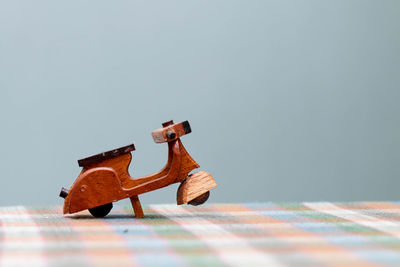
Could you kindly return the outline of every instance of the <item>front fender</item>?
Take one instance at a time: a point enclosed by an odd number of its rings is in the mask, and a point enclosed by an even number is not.
[[[204,171],[200,171],[192,174],[187,177],[181,184],[178,189],[177,194],[177,204],[180,205],[187,203],[201,195],[209,191],[217,186],[217,184],[214,179],[209,173]]]

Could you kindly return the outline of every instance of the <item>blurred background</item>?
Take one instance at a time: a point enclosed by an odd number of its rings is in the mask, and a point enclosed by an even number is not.
[[[0,4],[0,171],[0,205],[61,205],[64,201],[58,197],[61,186],[69,187],[80,172],[77,159],[132,143],[136,145],[130,170],[134,178],[158,171],[167,161],[167,144],[154,144],[150,132],[161,127],[162,122],[172,119],[176,121],[189,120],[193,133],[181,138],[188,151],[203,169],[212,173],[220,186],[210,193],[210,202],[398,200],[400,181],[400,1],[320,1],[215,0],[192,1],[26,1],[2,0]],[[178,184],[142,195],[143,203],[174,203]]]

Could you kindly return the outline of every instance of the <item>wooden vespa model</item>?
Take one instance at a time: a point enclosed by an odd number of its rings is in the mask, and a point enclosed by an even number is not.
[[[98,154],[78,161],[79,166],[83,167],[81,172],[69,190],[62,188],[60,196],[65,198],[63,213],[70,214],[88,209],[91,214],[96,217],[103,217],[107,215],[112,208],[112,202],[126,198],[130,198],[136,218],[140,218],[144,216],[138,195],[180,182],[177,194],[177,204],[180,205],[186,203],[193,205],[199,205],[204,203],[209,197],[209,191],[217,186],[216,182],[211,175],[203,171],[198,172],[188,175],[191,171],[199,166],[188,153],[181,142],[180,137],[191,132],[190,124],[186,121],[174,124],[173,121],[162,123],[163,128],[153,131],[152,134],[153,138],[156,143],[168,143],[168,162],[162,170],[154,174],[138,178],[133,178],[129,176],[128,168],[132,158],[131,151],[136,150],[133,144],[113,150]]]

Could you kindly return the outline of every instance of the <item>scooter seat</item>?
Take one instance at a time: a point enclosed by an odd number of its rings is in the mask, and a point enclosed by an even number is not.
[[[83,167],[106,160],[112,158],[128,153],[135,150],[135,148],[134,144],[130,144],[130,145],[125,146],[115,149],[101,153],[88,157],[81,159],[78,160],[78,166]]]

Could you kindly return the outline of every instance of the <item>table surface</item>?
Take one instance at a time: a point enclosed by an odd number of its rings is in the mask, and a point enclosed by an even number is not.
[[[364,202],[350,203],[309,202],[305,203],[260,203],[238,204],[211,204],[197,207],[168,205],[155,205],[145,206],[145,219],[133,219],[131,208],[116,206],[106,218],[94,219],[87,211],[64,217],[61,213],[61,207],[35,207],[17,206],[0,208],[1,235],[0,258],[0,266],[28,265],[33,266],[93,266],[107,265],[114,266],[292,266],[383,266],[400,266],[400,202]]]

